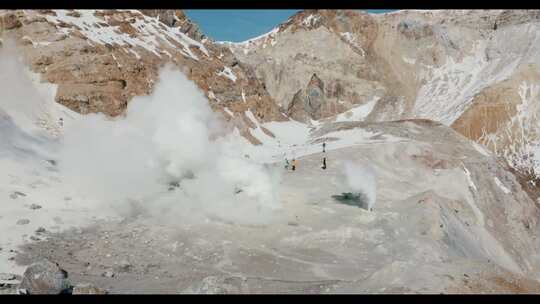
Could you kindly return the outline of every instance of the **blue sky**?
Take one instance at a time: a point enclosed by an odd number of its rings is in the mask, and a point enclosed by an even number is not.
[[[285,20],[300,10],[287,10],[283,9],[279,10],[265,9],[254,10],[250,9],[237,10],[229,9],[230,10],[207,9],[183,10],[189,18],[198,24],[202,32],[206,35],[217,41],[232,41],[237,42],[246,40],[268,32],[277,25]],[[394,10],[365,10],[371,13],[380,13]]]

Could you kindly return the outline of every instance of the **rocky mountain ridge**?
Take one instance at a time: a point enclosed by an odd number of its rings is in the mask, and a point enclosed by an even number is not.
[[[198,27],[179,10],[25,10],[0,12],[2,38],[15,40],[20,53],[32,71],[41,74],[41,81],[57,85],[55,101],[81,114],[101,112],[111,116],[121,115],[133,96],[149,94],[158,78],[157,71],[163,64],[172,63],[181,68],[195,82],[208,98],[213,109],[222,113],[226,120],[232,121],[242,134],[256,144],[257,140],[249,134],[252,116],[261,121],[280,120],[286,119],[249,68],[240,63],[228,49],[214,43],[199,32]]]
[[[425,118],[441,122],[503,157],[514,170],[527,177],[523,184],[537,185],[540,174],[540,126],[537,119],[540,96],[538,92],[540,65],[540,10],[444,10],[438,11],[404,10],[382,14],[374,14],[345,10],[306,10],[296,14],[267,34],[241,43],[226,43],[242,62],[252,66],[274,100],[294,119],[307,122],[314,119],[383,121],[416,118]]]

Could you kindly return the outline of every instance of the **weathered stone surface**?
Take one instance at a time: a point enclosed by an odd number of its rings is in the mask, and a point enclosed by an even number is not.
[[[30,294],[59,294],[65,292],[69,289],[68,274],[65,270],[61,269],[58,264],[47,260],[42,260],[30,265],[24,272],[22,281],[19,287],[20,289],[24,289]]]

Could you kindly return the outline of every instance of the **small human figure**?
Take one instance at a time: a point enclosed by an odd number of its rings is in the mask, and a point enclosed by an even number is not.
[[[326,157],[323,157],[322,167],[321,167],[324,171],[327,167],[326,162]]]
[[[296,167],[296,159],[293,159],[292,162],[292,171],[295,171]]]
[[[59,118],[59,124],[62,128],[63,124],[63,118]]]
[[[326,144],[324,141],[322,145],[323,149],[323,153],[325,153],[325,150]]]
[[[288,170],[289,166],[289,162],[287,158],[285,158],[285,169]]]

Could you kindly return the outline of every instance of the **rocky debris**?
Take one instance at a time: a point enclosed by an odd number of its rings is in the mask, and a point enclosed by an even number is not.
[[[46,229],[42,227],[40,227],[34,231],[38,234],[45,233],[46,231]]]
[[[180,188],[180,183],[177,181],[173,181],[169,182],[169,184],[168,191],[172,191],[178,188]]]
[[[107,294],[107,291],[88,283],[81,283],[74,286],[72,292],[73,295],[77,295],[90,294],[94,295],[96,294],[100,295]]]
[[[42,207],[42,206],[34,203],[30,205],[29,208],[33,210],[41,209]]]
[[[30,294],[59,294],[69,292],[70,286],[68,279],[68,273],[64,270],[60,268],[58,264],[45,259],[38,262],[31,264],[24,272],[22,281],[19,287],[20,289],[24,289]]]
[[[237,294],[241,292],[240,287],[235,284],[231,278],[216,276],[207,276],[200,282],[186,291],[189,293],[202,294]]]
[[[111,271],[107,271],[103,273],[102,274],[103,277],[111,278],[115,277],[115,273]]]
[[[30,220],[26,219],[21,219],[17,221],[16,224],[19,225],[26,225],[30,223]]]
[[[13,290],[12,293],[16,290],[13,289],[16,288],[20,283],[20,277],[14,274],[2,273],[0,273],[0,294],[3,294],[2,290]]]
[[[7,288],[12,288],[20,284],[20,281],[18,276],[14,274],[6,273],[0,273],[0,289]]]
[[[19,197],[25,197],[26,195],[27,194],[18,191],[14,191],[11,195],[10,193],[10,198],[15,199]]]
[[[129,272],[132,268],[133,267],[131,263],[130,264],[127,260],[123,260],[117,264],[115,267],[116,272]]]

